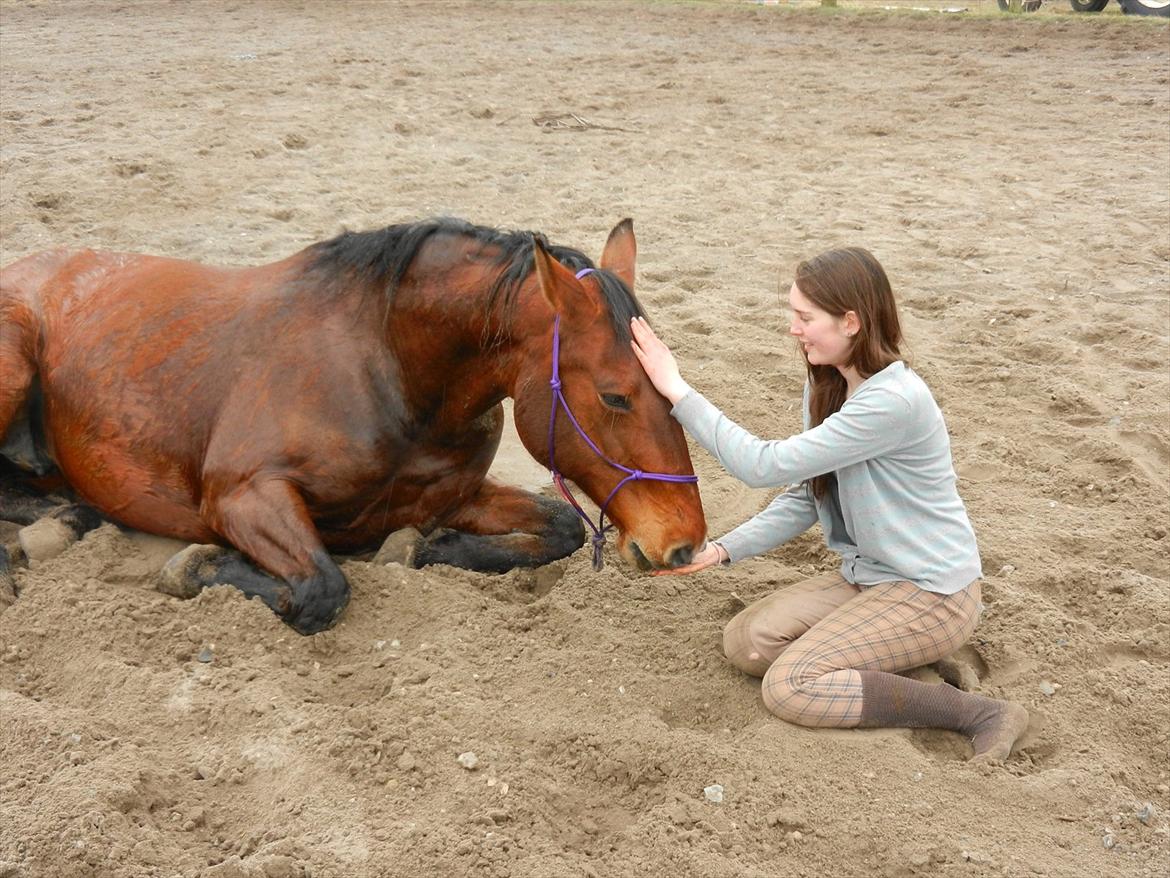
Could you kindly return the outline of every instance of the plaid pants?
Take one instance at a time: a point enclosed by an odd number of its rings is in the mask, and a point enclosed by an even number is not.
[[[847,582],[838,572],[831,572],[777,591],[747,606],[726,625],[724,632],[724,653],[743,672],[762,677],[762,697],[769,711],[786,720],[803,726],[853,728],[860,722],[862,706],[861,670],[895,672],[927,664],[951,654],[969,640],[980,613],[981,586],[977,580],[952,596],[928,592],[906,581],[881,583],[864,589]]]

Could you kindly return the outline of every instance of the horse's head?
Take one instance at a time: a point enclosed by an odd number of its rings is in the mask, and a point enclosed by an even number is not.
[[[605,246],[599,269],[581,276],[552,257],[539,238],[534,243],[534,270],[528,283],[537,286],[526,298],[524,323],[528,328],[514,395],[516,428],[528,451],[542,463],[549,463],[550,413],[556,407],[552,454],[555,469],[580,487],[618,528],[618,549],[625,558],[641,568],[669,568],[686,564],[705,543],[706,524],[695,482],[660,480],[655,475],[694,476],[682,427],[669,415],[670,404],[655,390],[631,350],[629,321],[642,311],[632,293],[636,247],[631,221],[625,220],[613,229]],[[573,417],[557,401],[552,387],[554,324],[559,324],[559,389]],[[585,437],[605,456],[597,454]]]

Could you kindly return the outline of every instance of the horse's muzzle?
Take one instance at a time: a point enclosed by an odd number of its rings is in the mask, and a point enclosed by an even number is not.
[[[629,540],[627,546],[634,562],[641,571],[648,571],[656,568],[663,569],[674,569],[691,563],[694,556],[694,547],[690,544],[682,544],[669,549],[664,558],[664,562],[660,567],[648,558],[635,540]]]

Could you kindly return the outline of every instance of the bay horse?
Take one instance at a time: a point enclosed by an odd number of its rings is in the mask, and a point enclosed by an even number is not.
[[[571,554],[584,543],[583,523],[570,505],[486,477],[502,433],[502,399],[512,397],[516,430],[527,450],[607,508],[623,558],[642,569],[683,566],[706,541],[705,521],[685,438],[631,352],[629,320],[644,313],[633,294],[636,242],[629,219],[612,229],[597,267],[580,250],[550,245],[540,234],[502,231],[444,218],[338,235],[267,266],[225,268],[148,255],[60,249],[27,256],[0,271],[0,455],[0,517],[25,523],[49,511],[79,534],[100,521],[89,509],[121,525],[194,543],[167,563],[168,592],[190,594],[210,585],[227,583],[261,599],[298,632],[309,635],[332,626],[349,600],[349,584],[330,554],[375,549],[389,533],[417,527],[412,565],[443,564],[491,572],[542,565]],[[82,505],[62,505],[33,477],[53,470]],[[558,390],[572,414],[556,419]]]

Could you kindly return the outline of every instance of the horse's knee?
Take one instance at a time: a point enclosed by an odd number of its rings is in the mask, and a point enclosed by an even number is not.
[[[258,597],[287,624],[299,633],[307,635],[317,633],[332,626],[349,602],[350,586],[344,575],[325,551],[317,551],[311,556],[315,570],[306,576],[287,580],[275,577],[260,569],[238,551],[211,545],[191,545],[172,557],[159,576],[158,589],[175,597],[188,598],[213,585],[231,585],[250,597]]]
[[[349,602],[351,590],[347,579],[329,555],[323,551],[317,551],[311,556],[317,570],[310,577],[292,582],[292,599],[290,609],[283,616],[284,620],[299,633],[306,635],[314,634],[332,627]]]
[[[548,526],[544,535],[548,544],[548,558],[546,563],[566,557],[584,545],[586,537],[583,521],[574,509],[566,503],[542,497],[538,499],[541,505],[548,510]]]

